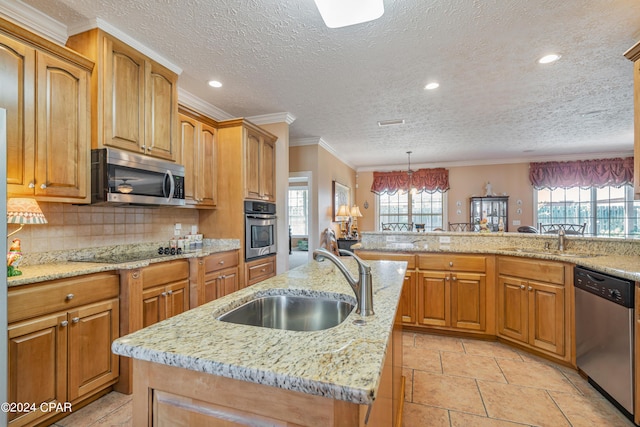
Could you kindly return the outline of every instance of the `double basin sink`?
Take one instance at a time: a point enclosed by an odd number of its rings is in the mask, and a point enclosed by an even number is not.
[[[516,252],[520,253],[538,255],[550,255],[567,258],[586,258],[598,256],[597,254],[581,252],[565,251],[554,250],[548,249],[534,249],[511,247],[504,248],[500,248],[500,250],[512,252]]]
[[[238,324],[294,331],[319,331],[334,327],[342,323],[354,309],[354,305],[348,302],[323,296],[313,297],[285,294],[283,295],[269,295],[255,298],[238,307],[231,310],[218,317],[220,321]]]

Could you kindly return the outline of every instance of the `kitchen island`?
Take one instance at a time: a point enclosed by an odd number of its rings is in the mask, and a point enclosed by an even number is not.
[[[406,266],[403,262],[371,261],[373,283],[375,316],[361,317],[354,311],[339,325],[329,329],[310,332],[289,331],[221,322],[217,317],[255,298],[267,295],[296,295],[334,299],[355,303],[352,290],[336,266],[327,261],[310,263],[116,340],[112,346],[114,353],[134,358],[134,425],[231,425],[235,422],[271,425],[325,426],[396,425],[403,393],[401,376],[402,356],[401,335],[397,312]],[[349,258],[343,258],[352,275],[357,275],[357,264]],[[364,324],[353,322],[364,319]]]

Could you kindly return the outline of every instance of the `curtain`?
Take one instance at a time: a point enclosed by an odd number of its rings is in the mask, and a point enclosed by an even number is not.
[[[400,190],[407,190],[411,187],[416,189],[419,192],[427,192],[432,193],[436,191],[446,192],[449,188],[449,177],[448,170],[444,168],[435,168],[433,169],[421,169],[414,171],[410,179],[407,171],[377,172],[373,172],[373,182],[371,187],[371,191],[376,194],[386,192],[390,194],[394,194]]]
[[[584,188],[593,186],[597,187],[612,186],[618,187],[628,184],[633,184],[633,157],[619,158],[577,161],[561,162],[548,162],[530,163],[529,175],[531,184],[537,189],[547,188],[552,189],[559,188],[580,187]]]

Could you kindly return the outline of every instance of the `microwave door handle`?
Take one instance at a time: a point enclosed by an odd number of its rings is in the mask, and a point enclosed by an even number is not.
[[[170,185],[169,195],[167,197],[167,202],[171,201],[174,195],[175,189],[175,181],[173,176],[170,170],[167,170],[166,174],[165,175],[165,183],[167,178],[168,178]],[[163,185],[163,193],[165,187]],[[165,195],[166,197],[166,192]]]

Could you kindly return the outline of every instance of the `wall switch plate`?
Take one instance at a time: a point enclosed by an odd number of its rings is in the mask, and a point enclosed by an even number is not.
[[[176,236],[180,236],[181,234],[181,233],[180,229],[177,229],[177,227],[174,231],[174,235]]]
[[[513,224],[514,226],[518,226],[521,225],[521,221],[519,220],[513,220]]]
[[[439,239],[439,243],[442,244],[450,244],[451,242],[451,237],[449,236],[440,236]]]
[[[181,230],[182,228],[182,227],[181,223],[176,223],[175,226],[175,230]]]

